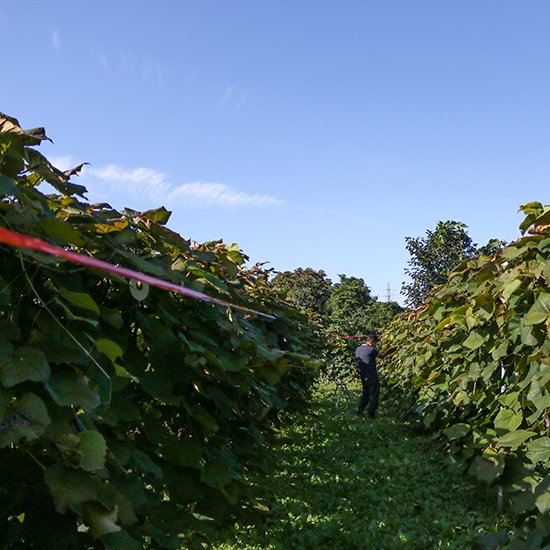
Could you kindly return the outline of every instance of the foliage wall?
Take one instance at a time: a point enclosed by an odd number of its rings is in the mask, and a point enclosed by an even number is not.
[[[163,208],[142,213],[129,210],[117,211],[106,204],[89,204],[83,199],[86,189],[69,181],[79,168],[64,173],[54,168],[35,147],[46,137],[42,128],[23,132],[16,119],[0,115],[0,227],[35,236],[65,248],[198,290],[228,301],[275,315],[273,320],[176,295],[153,287],[142,301],[135,300],[125,279],[68,263],[57,258],[0,245],[0,547],[5,548],[159,548],[202,547],[211,528],[229,516],[250,513],[257,504],[246,483],[247,475],[269,471],[269,459],[263,447],[280,418],[281,409],[303,408],[315,364],[308,353],[316,344],[300,313],[273,301],[266,274],[258,266],[248,270],[240,248],[220,242],[198,244],[185,240],[165,226],[170,214]],[[46,181],[55,191],[47,196],[38,188]]]
[[[414,415],[420,417],[426,428],[439,432],[455,463],[497,492],[498,485],[503,489],[505,507],[517,516],[518,524],[533,530],[530,534],[517,534],[511,548],[524,548],[527,540],[533,549],[550,544],[550,476],[548,472],[550,464],[550,207],[531,202],[521,208],[526,217],[520,228],[524,236],[490,256],[481,256],[463,261],[450,275],[448,284],[437,288],[424,304],[415,311],[396,318],[385,333],[384,350],[386,355],[383,372],[390,397]],[[501,533],[501,542],[508,539]]]

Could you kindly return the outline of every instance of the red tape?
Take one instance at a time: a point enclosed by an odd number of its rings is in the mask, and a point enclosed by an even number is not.
[[[372,334],[362,335],[352,335],[350,336],[346,335],[342,335],[338,333],[330,333],[331,336],[340,338],[345,339],[366,339],[370,336],[372,336]]]
[[[277,317],[212,297],[204,293],[142,273],[81,254],[69,251],[55,245],[50,244],[40,239],[19,233],[0,227],[0,242],[15,247],[23,248],[62,258],[71,262],[117,275],[145,283],[195,299],[205,301],[219,305],[233,308],[272,319]]]

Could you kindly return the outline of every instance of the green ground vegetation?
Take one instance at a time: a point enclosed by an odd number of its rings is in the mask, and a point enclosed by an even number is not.
[[[275,550],[292,548],[321,550],[326,548],[376,550],[407,548],[428,549],[470,549],[484,533],[508,529],[512,523],[507,517],[498,514],[496,508],[496,492],[480,490],[457,472],[450,471],[431,437],[399,418],[398,410],[382,410],[375,421],[354,415],[355,402],[341,401],[337,408],[331,388],[326,387],[316,395],[311,414],[295,418],[295,423],[281,430],[274,444],[273,453],[277,461],[276,470],[270,478],[261,482],[258,492],[262,494],[267,511],[252,524],[236,524],[234,530],[220,534],[215,550]],[[358,393],[358,388],[354,388],[354,399]]]

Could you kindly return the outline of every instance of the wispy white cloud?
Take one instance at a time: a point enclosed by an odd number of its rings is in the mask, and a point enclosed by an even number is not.
[[[152,199],[157,199],[160,197],[165,197],[169,191],[171,186],[164,173],[150,169],[141,167],[128,169],[115,165],[109,165],[99,168],[90,168],[89,175],[93,178],[106,182],[119,189],[123,190],[133,196],[140,197],[148,197]]]
[[[223,95],[220,101],[220,106],[224,106],[230,99],[234,92],[235,88],[232,84],[227,84],[224,91]]]
[[[319,214],[327,218],[338,218],[344,221],[359,224],[371,223],[369,219],[353,215],[347,212],[288,202],[269,195],[257,193],[252,194],[240,191],[227,184],[203,181],[184,183],[178,185],[171,183],[164,172],[144,167],[128,168],[113,164],[98,168],[85,166],[79,176],[80,182],[86,186],[95,200],[108,201],[114,194],[123,194],[126,202],[129,197],[171,207],[199,208],[206,206],[235,207],[277,206]],[[73,168],[82,162],[69,155],[53,156],[49,159],[54,166],[63,171]],[[127,201],[123,206],[133,206]]]
[[[251,194],[238,191],[231,187],[225,184],[199,181],[180,185],[175,187],[169,194],[169,199],[176,200],[182,198],[195,204],[204,204],[204,203],[228,206],[265,206],[282,205],[284,202],[272,196],[257,194]]]
[[[141,77],[143,82],[155,82],[162,87],[166,79],[167,70],[161,63],[149,58],[145,57],[141,59]]]
[[[104,69],[108,71],[109,69],[109,63],[108,59],[106,55],[102,53],[98,53],[97,58],[99,62]]]
[[[232,84],[228,83],[226,84],[217,106],[219,114],[223,111],[229,113],[233,116],[237,115],[250,101],[250,95],[249,90],[243,90]]]
[[[76,166],[81,163],[77,161],[72,156],[68,155],[61,156],[49,156],[48,159],[51,164],[55,167],[62,171],[68,170]]]
[[[51,32],[51,38],[53,47],[56,51],[60,52],[62,48],[61,39],[61,38],[60,34],[58,30],[54,30],[52,31]]]
[[[217,206],[232,207],[249,206],[272,206],[285,204],[280,200],[270,195],[252,194],[240,191],[226,184],[220,183],[201,181],[179,184],[172,184],[165,173],[147,168],[142,167],[129,169],[116,165],[109,165],[101,168],[92,168],[87,171],[91,178],[105,182],[118,191],[140,199],[146,198],[155,202],[161,201],[164,205],[172,206],[176,205],[184,207]]]
[[[90,55],[94,63],[100,67],[109,77],[113,77],[113,73],[111,70],[111,63],[108,57],[102,50],[96,49],[90,49]]]
[[[233,110],[233,115],[235,116],[242,108],[245,104],[248,96],[248,91],[243,91],[245,92],[241,93],[240,97],[234,109]]]
[[[147,56],[137,56],[123,49],[118,52],[111,52],[107,53],[97,47],[90,50],[90,55],[95,64],[100,66],[107,75],[112,78],[134,79],[134,84],[138,83],[141,85],[155,84],[161,87],[170,79],[174,77],[174,70],[155,59]]]

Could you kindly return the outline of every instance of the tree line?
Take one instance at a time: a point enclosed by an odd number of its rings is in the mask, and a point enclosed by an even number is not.
[[[409,308],[414,309],[420,306],[438,285],[445,284],[453,268],[463,260],[481,255],[491,256],[507,243],[498,239],[491,239],[485,246],[479,246],[473,242],[464,223],[448,220],[438,222],[434,230],[427,230],[424,237],[405,237],[406,248],[410,256],[405,272],[410,278],[410,282],[404,282],[401,289],[406,308],[395,301],[382,301],[375,296],[363,278],[339,273],[337,282],[333,282],[323,269],[317,270],[310,267],[299,267],[292,271],[283,271],[276,273],[272,280],[273,287],[285,300],[307,314],[321,335],[324,348],[319,351],[326,365],[322,376],[331,380],[344,380],[355,376],[353,352],[360,340],[354,337],[371,333],[381,334],[395,317]]]
[[[381,332],[403,308],[396,302],[382,302],[372,295],[371,290],[362,278],[340,274],[338,282],[334,283],[327,276],[324,270],[315,270],[308,267],[277,273],[272,281],[275,291],[290,303],[307,314],[311,323],[316,329],[322,343],[322,349],[318,350],[324,364],[321,376],[322,380],[345,380],[354,376],[353,350],[359,343],[355,336]]]

